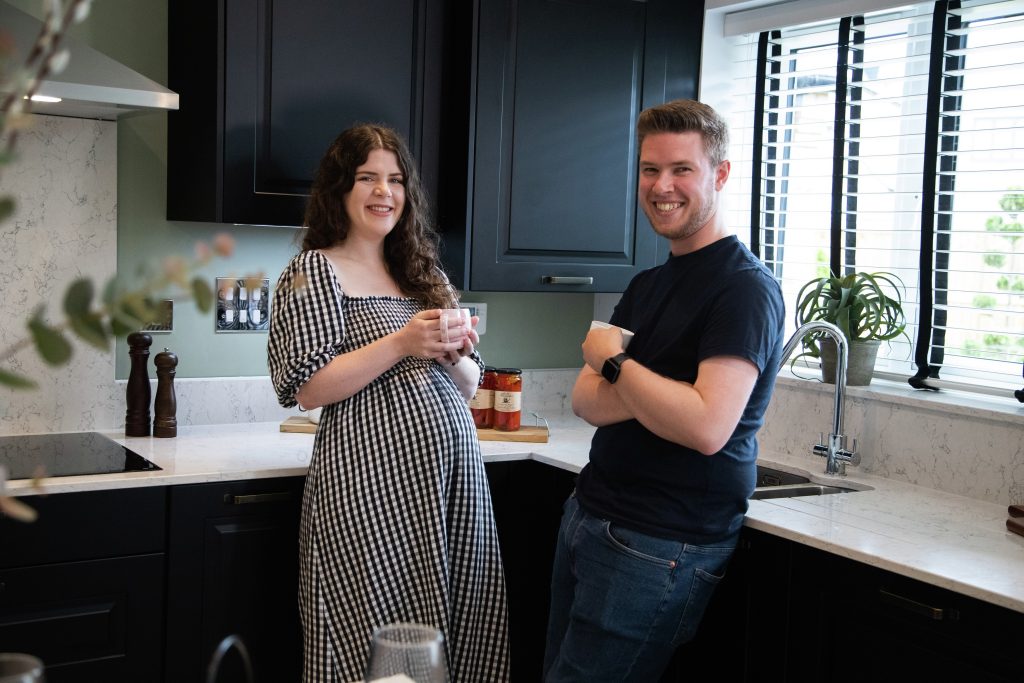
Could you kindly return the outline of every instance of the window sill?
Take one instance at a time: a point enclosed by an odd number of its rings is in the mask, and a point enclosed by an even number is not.
[[[1010,423],[1019,425],[1024,417],[1024,405],[1011,398],[1002,398],[949,389],[935,391],[914,389],[904,382],[874,378],[869,386],[847,386],[846,391],[846,400],[874,401],[921,409],[956,416]],[[801,377],[795,376],[788,366],[778,373],[776,385],[800,390],[815,391],[834,396],[834,385],[826,384],[814,378],[817,368],[799,368]]]

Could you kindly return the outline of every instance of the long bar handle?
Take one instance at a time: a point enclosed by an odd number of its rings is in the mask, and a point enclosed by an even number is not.
[[[946,611],[942,608],[934,607],[890,592],[880,588],[879,594],[883,601],[893,606],[925,617],[933,620],[940,621],[947,617]],[[955,619],[955,611],[950,611],[949,618]]]
[[[590,285],[594,283],[594,278],[590,276],[543,276],[541,279],[543,284],[568,285]]]
[[[236,505],[260,503],[279,502],[288,501],[292,499],[292,494],[286,491],[284,492],[267,493],[259,494],[242,495],[224,494],[224,503]]]

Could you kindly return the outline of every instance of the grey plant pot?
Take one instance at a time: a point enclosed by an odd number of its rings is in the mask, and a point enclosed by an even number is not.
[[[870,384],[878,349],[880,345],[880,340],[859,340],[850,344],[847,371],[847,386],[865,386]],[[829,338],[821,341],[821,365],[823,382],[835,384],[836,351],[836,344]]]

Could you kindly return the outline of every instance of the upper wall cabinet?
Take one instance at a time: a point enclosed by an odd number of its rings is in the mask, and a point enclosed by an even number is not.
[[[391,0],[384,4],[354,0],[196,0],[169,3],[169,86],[180,95],[181,110],[169,114],[168,173],[168,219],[177,220],[300,226],[315,170],[324,151],[341,130],[356,122],[383,122],[403,133],[419,163],[430,196],[437,191],[444,11],[440,0]]]
[[[468,218],[471,229],[469,290],[620,292],[635,274],[662,261],[668,254],[667,242],[655,235],[636,202],[638,152],[634,127],[641,109],[675,98],[696,96],[703,17],[702,3],[684,3],[674,0],[478,0],[474,71],[472,75],[473,150]]]

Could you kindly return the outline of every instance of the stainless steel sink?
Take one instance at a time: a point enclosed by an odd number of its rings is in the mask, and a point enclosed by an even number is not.
[[[815,483],[805,476],[777,469],[764,465],[757,465],[757,473],[756,488],[750,498],[760,500],[777,498],[824,495],[853,492],[861,489]]]
[[[760,500],[777,498],[824,495],[842,493],[855,492],[857,489],[836,486],[808,483],[802,484],[775,486],[755,489],[750,499]]]
[[[760,488],[765,487],[772,487],[785,485],[810,483],[810,479],[804,476],[780,470],[763,465],[757,465],[757,472],[756,487]]]

